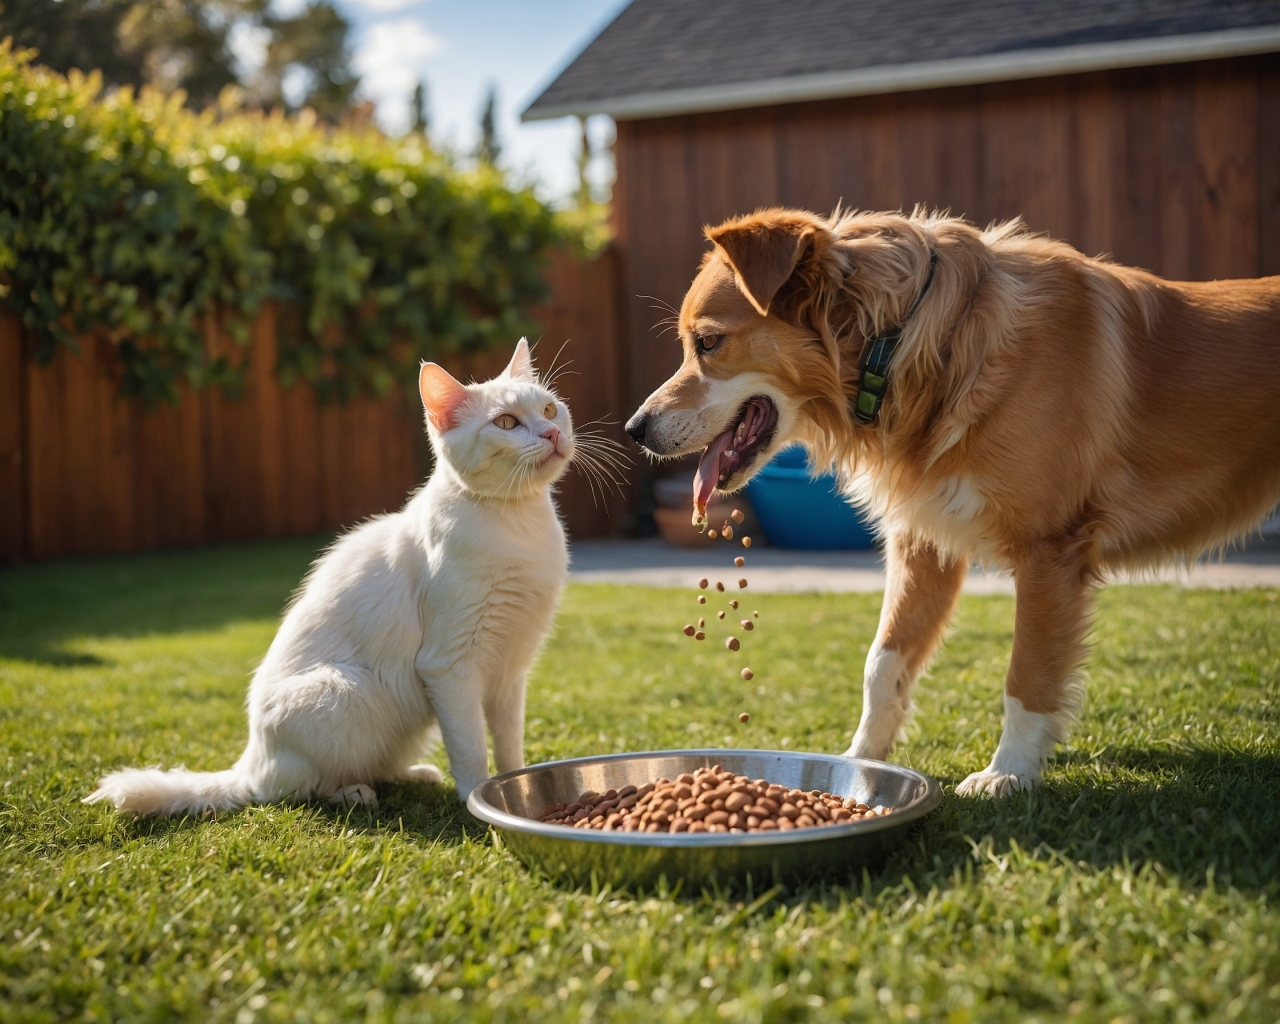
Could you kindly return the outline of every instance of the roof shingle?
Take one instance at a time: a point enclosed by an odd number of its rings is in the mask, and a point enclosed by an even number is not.
[[[1056,51],[1088,49],[1117,55],[1109,66],[1124,66],[1124,51],[1141,52],[1136,44],[1192,38],[1255,39],[1271,38],[1280,27],[1280,0],[669,0],[633,0],[525,110],[527,120],[570,113],[625,112],[629,101],[642,96],[657,110],[663,97],[685,96],[684,108],[696,109],[698,96],[708,97],[708,106],[753,106],[751,83],[828,82],[855,81],[878,68],[945,65],[986,60],[991,66],[1012,66],[1000,56],[1020,53],[1034,60]],[[743,102],[713,102],[719,96],[741,95]]]

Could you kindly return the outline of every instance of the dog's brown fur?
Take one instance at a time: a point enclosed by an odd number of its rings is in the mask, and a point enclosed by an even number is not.
[[[648,446],[663,456],[699,451],[724,429],[725,411],[750,389],[771,395],[780,409],[779,430],[769,452],[794,439],[805,443],[819,464],[835,464],[848,488],[873,510],[885,531],[889,582],[873,657],[893,655],[890,717],[868,731],[868,706],[852,752],[885,756],[905,717],[911,685],[941,639],[971,558],[1013,570],[1018,596],[1014,644],[1005,695],[1017,699],[1000,746],[1019,743],[1010,728],[1042,732],[1024,745],[1042,762],[1073,709],[1075,675],[1083,655],[1091,585],[1109,569],[1150,567],[1224,545],[1256,525],[1280,499],[1280,278],[1199,283],[1168,282],[1027,232],[1018,220],[982,231],[959,219],[933,214],[839,213],[828,219],[801,211],[770,209],[707,230],[715,247],[707,256],[679,312],[685,362],[640,410],[651,422]],[[889,389],[877,423],[862,425],[851,416],[866,340],[900,325],[905,329],[889,370]],[[970,777],[964,792],[1005,792],[1038,782],[1040,764],[997,765],[1000,752],[985,776]],[[928,278],[931,252],[938,254],[935,277],[915,315],[903,323]],[[712,353],[699,352],[696,337],[724,335]],[[751,476],[750,468],[721,485],[735,491]],[[868,702],[874,666],[868,661]],[[1019,727],[1010,719],[1032,713]]]

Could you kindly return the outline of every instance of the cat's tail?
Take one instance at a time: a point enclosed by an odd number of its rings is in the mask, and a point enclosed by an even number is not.
[[[254,788],[251,781],[237,768],[214,772],[193,772],[180,768],[166,771],[158,768],[125,769],[110,773],[100,780],[97,789],[81,802],[87,803],[110,802],[118,811],[139,816],[163,816],[239,809],[252,801]]]

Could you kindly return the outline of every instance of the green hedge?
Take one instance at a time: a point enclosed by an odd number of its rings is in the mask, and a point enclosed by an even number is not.
[[[179,385],[236,387],[240,360],[210,354],[201,328],[211,314],[222,317],[232,336],[245,343],[248,323],[266,298],[283,299],[297,315],[282,317],[278,370],[283,380],[306,378],[325,397],[384,391],[422,358],[509,342],[530,328],[527,311],[544,296],[543,260],[550,245],[565,240],[571,229],[527,189],[512,189],[492,167],[463,173],[416,136],[393,140],[376,132],[323,129],[312,119],[238,111],[230,100],[199,115],[182,106],[182,97],[124,90],[104,96],[97,76],[58,76],[4,43],[0,52],[0,300],[21,315],[42,361],[94,328],[104,328],[121,355],[121,392],[150,402],[176,396]]]

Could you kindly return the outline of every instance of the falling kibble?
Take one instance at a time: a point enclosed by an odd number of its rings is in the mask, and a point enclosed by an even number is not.
[[[754,676],[753,670],[748,667],[744,667],[741,671],[741,677],[745,680],[750,681]]]
[[[707,532],[707,536],[711,539],[715,540],[718,536],[718,533],[716,529],[710,528]]]
[[[686,636],[692,637],[696,631],[694,626],[690,624],[684,627],[683,632]]]
[[[739,567],[743,567],[745,564],[745,559],[741,556],[737,556],[734,560],[735,566]]]
[[[744,589],[748,586],[748,582],[746,578],[742,578],[738,580],[738,585],[740,589]]]
[[[703,595],[698,595],[697,601],[700,605],[706,603],[706,597]]]
[[[739,640],[735,637],[731,636],[726,639],[725,646],[731,651],[738,651],[741,645]]]
[[[705,640],[706,633],[700,630],[695,632],[694,637],[697,641]]]
[[[741,510],[734,508],[730,514],[730,518],[736,523],[740,524],[744,521],[745,515]]]
[[[698,584],[699,588],[705,590],[709,585],[709,579],[705,578],[700,579]]]
[[[722,610],[717,613],[717,617],[722,620],[725,618],[725,614],[727,614]]]
[[[739,607],[739,602],[735,599],[729,600],[729,603],[731,608],[735,610]]]
[[[754,622],[750,619],[741,619],[741,625],[744,630],[751,631],[754,627]]]
[[[705,628],[705,618],[699,618],[698,623],[698,628]]]
[[[743,536],[741,543],[744,548],[750,548],[752,544],[750,536]]]
[[[738,717],[739,723],[745,724],[750,721],[750,714],[746,712],[742,712]]]
[[[717,581],[715,585],[717,591],[723,592],[725,589],[723,582]]]
[[[734,535],[733,527],[727,523],[722,528],[721,533],[726,540],[732,540]]]
[[[758,610],[754,611],[753,612],[753,617],[758,618],[759,614]]]

